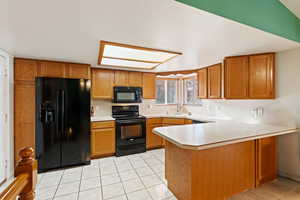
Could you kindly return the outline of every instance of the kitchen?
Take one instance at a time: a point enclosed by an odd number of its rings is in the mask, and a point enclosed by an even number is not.
[[[117,34],[107,25],[93,31],[104,34],[91,40],[79,41],[81,48],[74,44],[75,37],[79,37],[91,28],[83,29],[82,33],[66,31],[69,37],[53,34],[42,52],[43,37],[36,31],[28,42],[19,39],[18,47],[9,46],[9,41],[0,44],[10,53],[11,57],[6,55],[8,65],[1,61],[0,66],[7,67],[8,79],[3,82],[10,90],[0,90],[8,105],[6,109],[10,123],[5,130],[12,133],[13,138],[4,135],[3,158],[8,162],[4,177],[0,176],[0,183],[3,187],[10,183],[9,179],[22,156],[19,152],[26,147],[34,148],[38,172],[35,194],[37,199],[140,199],[214,199],[299,199],[299,153],[298,149],[299,107],[299,83],[298,79],[299,41],[294,36],[251,26],[238,19],[233,19],[204,7],[198,9],[197,5],[188,6],[172,0],[168,0],[157,10],[158,1],[147,2],[148,7],[138,11],[144,20],[152,12],[164,17],[166,10],[171,9],[173,13],[180,13],[178,18],[189,32],[190,37],[184,34],[181,28],[176,29],[171,15],[159,22],[167,22],[170,26],[161,26],[155,17],[144,24],[143,38],[136,33],[137,39],[130,38],[135,29],[125,28],[124,34]],[[161,31],[163,39],[155,43],[149,35],[149,27],[170,27],[166,32]],[[105,2],[106,7],[116,7],[127,22],[128,27],[135,27],[134,15],[130,17],[121,12],[122,6],[116,6],[116,2]],[[182,39],[176,46],[177,37],[180,33],[196,41],[185,43]],[[97,6],[81,4],[80,10],[94,10]],[[77,24],[69,19],[65,19],[73,31]],[[293,13],[286,8],[275,3],[283,13]],[[48,30],[56,24],[42,16],[48,23]],[[120,3],[126,8],[134,10],[133,4]],[[205,30],[190,27],[196,27],[198,23],[209,28]],[[64,16],[65,12],[59,9],[57,15]],[[96,15],[111,16],[107,11]],[[250,37],[256,38],[256,42],[246,39]],[[85,18],[93,21],[86,12]],[[119,21],[111,20],[116,25],[120,25]],[[65,134],[56,138],[59,131]],[[101,23],[105,24],[105,18],[100,18]],[[208,27],[206,20],[211,22],[212,26]],[[135,2],[140,9],[142,4]],[[62,38],[66,41],[59,45]],[[2,180],[9,180],[2,185]],[[23,35],[28,39],[32,36]],[[26,18],[34,17],[29,14]]]

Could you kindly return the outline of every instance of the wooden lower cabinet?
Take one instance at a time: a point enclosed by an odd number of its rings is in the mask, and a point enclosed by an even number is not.
[[[107,156],[112,155],[115,153],[115,128],[114,121],[110,121],[109,123],[105,122],[92,122],[91,141],[91,154],[92,158]],[[92,128],[95,127],[97,128]]]
[[[277,142],[276,137],[268,137],[270,138],[265,138],[257,140],[256,141],[256,185],[258,186],[264,183],[268,182],[277,178],[277,150],[276,145],[277,147]]]
[[[163,126],[160,124],[149,124],[151,125],[147,125],[147,129],[146,138],[147,143],[146,145],[147,149],[159,148],[162,147],[163,141],[163,139],[159,136],[155,134],[152,132],[154,128],[161,127]]]
[[[159,136],[153,133],[153,129],[158,127],[162,127],[162,118],[148,118],[146,122],[146,148],[149,149],[159,148],[163,146],[162,145],[163,139]]]

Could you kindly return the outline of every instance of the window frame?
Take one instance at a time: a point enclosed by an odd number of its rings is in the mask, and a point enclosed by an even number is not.
[[[181,91],[183,91],[182,98],[182,104],[185,105],[191,106],[196,105],[201,105],[201,103],[198,103],[196,102],[201,100],[198,97],[198,78],[197,76],[193,76],[191,77],[183,78],[182,81],[183,79],[182,86],[183,90]],[[194,97],[196,101],[193,103],[187,103],[186,99],[187,97],[186,83],[185,81],[188,80],[195,80],[196,82],[196,89],[194,86]],[[195,87],[195,84],[194,85]]]
[[[164,97],[165,103],[157,103],[157,98],[155,102],[157,106],[162,105],[176,105],[178,104],[179,92],[178,94],[179,90],[179,79],[171,78],[156,78],[156,82],[158,80],[163,80],[164,82],[164,89],[165,89],[164,93]],[[166,81],[171,80],[177,81],[176,82],[176,91],[175,102],[173,103],[168,103],[168,85],[167,87],[168,82]],[[156,88],[156,83],[155,86]],[[156,96],[158,96],[157,94]]]

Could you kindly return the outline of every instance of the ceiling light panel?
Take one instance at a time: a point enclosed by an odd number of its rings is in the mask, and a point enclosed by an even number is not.
[[[151,63],[141,62],[125,60],[115,59],[107,58],[103,58],[101,64],[104,65],[110,66],[123,67],[128,68],[145,69],[152,69],[154,68],[159,64],[155,63]]]
[[[178,54],[173,54],[169,53],[156,51],[142,50],[130,48],[122,47],[119,46],[105,45],[104,50],[103,56],[106,57],[110,57],[128,59],[136,60],[141,61],[145,61],[161,63],[177,55]]]

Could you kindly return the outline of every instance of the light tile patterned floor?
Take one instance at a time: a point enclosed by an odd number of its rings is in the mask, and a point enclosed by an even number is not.
[[[132,155],[121,157],[114,157],[92,160],[91,165],[72,168],[43,173],[38,175],[38,181],[36,193],[37,195],[37,200],[177,200],[168,189],[164,177],[164,149],[157,149],[159,150],[148,151],[145,153]]]
[[[145,153],[121,157],[114,157],[92,160],[91,165],[87,166],[73,168],[44,173],[38,175],[37,195],[37,200],[177,200],[168,189],[164,177],[164,149],[149,151]],[[281,178],[271,183],[266,184],[256,189],[248,191],[230,198],[230,200],[300,200],[300,183]]]

